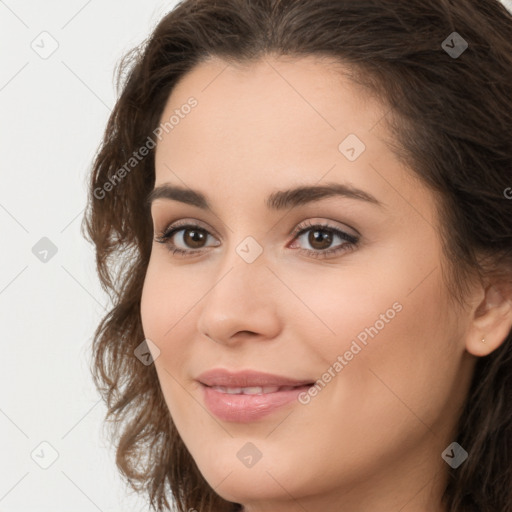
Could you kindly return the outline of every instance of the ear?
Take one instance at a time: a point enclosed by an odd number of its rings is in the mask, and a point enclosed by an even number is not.
[[[488,355],[502,345],[512,329],[512,285],[506,286],[503,282],[500,287],[497,283],[487,286],[483,291],[483,297],[475,309],[469,330],[466,339],[466,350],[470,353],[476,356],[484,356]],[[485,342],[481,341],[485,338]]]

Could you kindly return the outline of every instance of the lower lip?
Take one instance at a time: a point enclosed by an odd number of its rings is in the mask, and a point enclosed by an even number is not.
[[[204,400],[207,407],[215,416],[224,421],[232,422],[245,423],[253,422],[270,414],[276,410],[290,403],[294,402],[298,403],[298,395],[303,392],[308,390],[310,386],[303,386],[288,390],[256,395],[236,394],[223,393],[205,385],[201,384],[204,394]]]

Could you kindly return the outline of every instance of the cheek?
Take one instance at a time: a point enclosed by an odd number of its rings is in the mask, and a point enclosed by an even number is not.
[[[338,356],[348,352],[347,357],[356,360],[355,353],[362,355],[371,344],[382,343],[387,338],[393,324],[400,323],[403,316],[405,291],[408,287],[403,273],[396,277],[391,271],[382,272],[380,267],[372,273],[371,269],[349,264],[346,269],[341,266],[323,269],[315,273],[307,273],[303,270],[283,267],[280,271],[280,277],[294,292],[287,294],[290,310],[286,314],[284,302],[279,302],[279,311],[288,316],[283,316],[284,328],[292,331],[297,337],[296,349],[303,347],[316,369],[326,368],[337,360]]]
[[[162,258],[150,260],[147,271],[141,298],[141,316],[143,331],[146,339],[151,340],[158,349],[158,357],[152,352],[161,389],[169,411],[174,421],[178,423],[182,423],[180,411],[187,410],[184,406],[190,405],[190,396],[183,392],[182,386],[184,382],[182,370],[191,358],[190,347],[190,338],[195,335],[191,332],[189,312],[192,306],[197,300],[194,294],[199,292],[194,290],[193,283],[179,282],[183,279],[178,272],[172,271]]]
[[[199,279],[190,279],[190,273],[181,272],[177,269],[173,269],[166,260],[165,256],[159,255],[152,258],[148,267],[141,298],[141,316],[144,333],[146,337],[156,342],[163,354],[177,348],[177,344],[188,336],[178,334],[187,326],[190,330],[190,319],[193,314],[193,307],[205,293],[206,289]],[[178,358],[185,354],[180,351],[173,350],[173,355]]]
[[[323,298],[310,294],[308,305],[317,308],[323,319],[336,333],[316,338],[316,344],[304,355],[318,371],[320,383],[315,396],[304,397],[303,408],[295,413],[296,431],[316,431],[318,435],[308,437],[311,444],[306,448],[308,460],[314,461],[317,453],[331,453],[330,461],[344,460],[347,468],[369,472],[378,459],[383,463],[393,464],[393,459],[415,449],[434,431],[438,435],[457,407],[450,397],[451,383],[458,371],[459,358],[456,349],[459,333],[449,314],[447,298],[439,281],[440,276],[438,271],[411,293],[411,280],[388,275],[389,283],[384,283],[372,294],[362,294],[358,284],[344,281],[346,294],[334,293]],[[272,433],[285,446],[294,442],[288,440],[289,431],[283,430]],[[331,474],[325,477],[335,481],[342,469],[333,461]],[[305,336],[313,342],[313,329]],[[324,331],[320,322],[315,321],[316,329]]]
[[[350,322],[352,341],[362,348],[357,354],[352,357],[350,347],[346,347],[348,356],[353,358],[347,367],[344,381],[339,383],[339,392],[332,395],[333,404],[342,401],[354,407],[353,413],[372,419],[367,425],[377,422],[384,429],[392,430],[397,423],[407,424],[412,429],[428,430],[425,425],[432,425],[438,420],[448,398],[451,380],[458,370],[459,359],[457,350],[460,333],[450,316],[447,297],[439,280],[440,275],[438,271],[412,292],[406,284],[403,288],[397,287],[391,295],[384,294],[373,302],[368,310],[372,314],[358,317],[354,310],[352,317],[346,317]],[[392,290],[394,286],[388,286],[385,290]],[[351,401],[350,396],[359,398]]]
[[[453,377],[458,371],[460,344],[456,343],[462,334],[450,309],[447,292],[441,281],[440,270],[432,260],[418,266],[418,260],[398,261],[383,265],[371,275],[372,269],[335,274],[325,279],[317,277],[313,282],[297,282],[294,290],[307,304],[303,315],[294,318],[294,332],[301,332],[300,340],[308,342],[301,353],[317,371],[321,381],[317,395],[311,398],[311,404],[320,418],[327,409],[346,425],[344,418],[349,413],[354,420],[354,436],[364,423],[369,428],[367,435],[371,436],[376,421],[390,429],[399,416],[407,424],[407,416],[422,427],[409,408],[434,421],[447,400]]]

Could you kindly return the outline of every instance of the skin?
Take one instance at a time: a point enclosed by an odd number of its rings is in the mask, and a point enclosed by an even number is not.
[[[211,211],[167,199],[154,200],[151,211],[156,236],[179,219],[197,223],[209,232],[201,253],[187,257],[172,254],[165,244],[154,242],[142,297],[141,311],[144,333],[160,351],[155,363],[163,394],[178,431],[206,480],[223,499],[243,504],[246,512],[269,511],[431,512],[444,511],[440,500],[449,467],[440,455],[454,439],[455,426],[478,358],[498,348],[512,326],[510,302],[492,287],[474,286],[466,308],[455,307],[441,274],[443,258],[433,193],[415,178],[386,145],[385,106],[366,96],[323,59],[268,57],[244,67],[213,58],[190,71],[173,90],[161,118],[165,121],[193,95],[199,105],[157,143],[155,187],[168,183],[202,191],[213,205]],[[205,408],[196,376],[210,368],[253,369],[300,379],[318,379],[346,352],[359,333],[371,326],[397,302],[403,307],[307,405],[294,402],[251,424],[220,421]],[[286,211],[268,210],[264,200],[274,190],[326,182],[349,183],[375,196],[384,207],[352,198],[332,197]],[[305,221],[320,222],[361,237],[355,248],[320,259],[299,251],[315,249],[307,232],[294,240],[291,231]],[[352,163],[337,148],[350,133],[365,143],[367,149]],[[235,248],[250,235],[264,251],[252,264],[241,258]],[[263,456],[251,469],[244,466],[236,454],[247,442],[253,443]],[[172,239],[179,248],[191,250],[199,246],[185,246],[183,230]],[[335,236],[331,245],[318,243],[316,253],[346,243]]]

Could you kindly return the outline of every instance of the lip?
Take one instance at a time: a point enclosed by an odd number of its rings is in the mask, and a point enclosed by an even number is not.
[[[197,378],[201,386],[205,405],[213,414],[223,421],[243,423],[249,423],[265,417],[283,406],[294,402],[298,404],[298,395],[306,390],[315,382],[311,379],[299,380],[287,377],[251,370],[247,370],[239,372],[232,372],[225,369],[214,369],[203,373]],[[266,387],[286,387],[287,389],[260,394],[232,394],[221,391],[217,387],[227,388]]]
[[[201,374],[197,378],[198,381],[208,386],[239,387],[247,387],[298,386],[314,383],[314,379],[304,379],[300,380],[253,370],[248,370],[233,372],[226,369],[219,368],[207,371]]]

